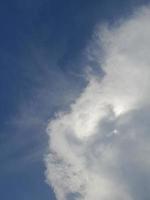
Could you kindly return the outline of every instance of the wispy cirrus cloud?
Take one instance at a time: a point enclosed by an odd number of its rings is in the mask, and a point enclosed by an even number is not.
[[[46,177],[48,182],[54,189],[58,200],[72,200],[76,199],[85,200],[107,200],[134,200],[147,199],[150,195],[149,188],[150,178],[149,174],[150,164],[149,159],[150,149],[149,145],[150,139],[149,133],[150,127],[149,123],[150,109],[149,96],[150,86],[149,82],[150,74],[150,59],[149,55],[150,49],[150,8],[144,7],[135,11],[132,16],[111,27],[107,26],[98,28],[96,32],[96,39],[93,41],[92,50],[87,53],[88,59],[96,59],[96,62],[100,64],[105,74],[103,77],[88,73],[88,83],[86,87],[74,103],[70,105],[70,110],[67,112],[60,112],[50,122],[48,126],[49,144],[49,153],[46,157]],[[103,47],[103,55],[100,47]]]

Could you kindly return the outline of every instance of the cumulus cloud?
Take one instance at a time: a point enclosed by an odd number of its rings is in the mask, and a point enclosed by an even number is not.
[[[147,199],[150,195],[149,187],[150,183],[150,162],[149,158],[150,152],[150,137],[149,133],[150,127],[149,121],[150,117],[150,86],[149,82],[150,74],[150,8],[142,8],[137,10],[134,14],[127,19],[113,26],[104,26],[96,30],[96,36],[93,42],[91,49],[86,55],[91,59],[95,59],[103,69],[105,75],[103,76],[88,72],[88,83],[86,87],[70,108],[68,112],[60,112],[49,122],[47,131],[49,136],[49,152],[46,156],[46,164],[47,168],[46,173],[47,182],[53,187],[58,200],[121,200],[134,200]]]

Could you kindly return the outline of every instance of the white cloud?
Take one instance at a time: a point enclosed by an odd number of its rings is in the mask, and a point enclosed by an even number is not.
[[[149,96],[150,86],[149,82],[150,74],[150,8],[143,8],[138,10],[132,16],[118,25],[113,27],[104,27],[96,32],[97,37],[93,43],[103,47],[104,55],[103,59],[97,48],[95,54],[94,44],[92,48],[93,51],[89,51],[87,56],[91,59],[94,51],[95,55],[94,59],[99,62],[105,72],[105,76],[101,79],[96,75],[89,76],[89,82],[79,98],[70,107],[70,111],[66,113],[60,113],[48,124],[49,144],[49,153],[46,157],[46,164],[47,168],[46,175],[48,183],[53,187],[58,200],[72,200],[76,199],[83,200],[131,200],[146,199],[150,194],[148,187],[150,180],[150,160],[149,162],[150,148],[149,146],[150,138],[149,134],[150,126],[148,122],[150,114]]]

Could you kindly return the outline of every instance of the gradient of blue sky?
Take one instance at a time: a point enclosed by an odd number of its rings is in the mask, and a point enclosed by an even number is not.
[[[79,92],[85,84],[80,77],[75,75],[82,73],[82,66],[83,62],[81,52],[91,38],[94,27],[97,23],[105,21],[111,24],[120,16],[127,16],[135,6],[149,2],[148,0],[129,0],[125,1],[115,0],[34,0],[2,0],[0,4],[0,89],[1,93],[0,98],[0,189],[0,197],[4,200],[12,199],[21,200],[41,200],[55,199],[54,195],[45,181],[44,173],[45,169],[43,161],[43,155],[46,151],[47,145],[47,137],[45,133],[45,128],[47,124],[47,120],[61,107],[66,107],[68,102],[72,101],[73,97],[79,94]],[[69,92],[70,96],[65,97]],[[70,93],[74,90],[74,94]]]

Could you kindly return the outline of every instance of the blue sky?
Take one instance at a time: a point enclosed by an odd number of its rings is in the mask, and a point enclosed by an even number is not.
[[[48,137],[46,133],[46,128],[49,121],[59,109],[68,109],[68,105],[76,98],[86,85],[86,81],[82,77],[83,72],[88,62],[83,55],[83,51],[91,40],[95,26],[102,23],[106,22],[112,26],[117,19],[128,16],[135,7],[146,4],[149,0],[129,0],[125,1],[115,0],[36,0],[5,0],[0,2],[0,58],[0,88],[1,92],[0,99],[0,175],[0,191],[1,199],[6,200],[12,199],[19,200],[42,200],[55,200],[55,196],[51,189],[46,182],[45,173],[45,165],[43,158],[48,149]],[[98,65],[96,61],[90,65]],[[75,197],[70,195],[73,200]]]

